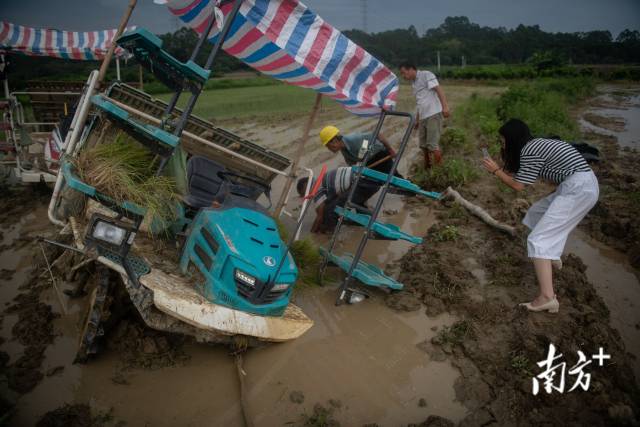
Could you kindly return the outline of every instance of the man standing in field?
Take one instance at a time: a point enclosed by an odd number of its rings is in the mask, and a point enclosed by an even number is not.
[[[442,131],[442,127],[443,117],[449,117],[450,113],[447,101],[435,75],[431,71],[422,70],[418,71],[414,63],[406,62],[400,65],[400,73],[404,79],[412,82],[413,93],[416,99],[417,104],[415,129],[419,130],[419,144],[424,154],[424,161],[425,169],[431,168],[431,156],[434,164],[440,164],[442,160],[442,154],[439,142]]]

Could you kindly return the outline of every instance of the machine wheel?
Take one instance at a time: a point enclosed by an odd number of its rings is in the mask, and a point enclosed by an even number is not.
[[[100,338],[104,335],[104,330],[102,324],[105,317],[109,317],[106,310],[108,306],[107,301],[111,287],[110,270],[102,265],[98,265],[96,272],[97,284],[90,293],[88,302],[87,309],[81,323],[81,332],[79,338],[78,349],[73,363],[85,363],[91,355],[98,352]]]

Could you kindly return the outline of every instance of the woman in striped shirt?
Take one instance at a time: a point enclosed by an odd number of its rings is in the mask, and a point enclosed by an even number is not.
[[[531,231],[527,239],[528,255],[533,261],[540,290],[539,295],[531,302],[521,304],[531,311],[547,311],[555,313],[559,310],[559,304],[553,289],[552,274],[552,261],[561,267],[560,258],[569,234],[596,203],[599,195],[598,180],[580,153],[568,143],[556,139],[533,138],[527,125],[518,119],[511,119],[502,126],[499,131],[503,140],[502,152],[503,168],[499,167],[489,156],[483,162],[486,169],[512,188],[519,191],[541,179],[557,185],[556,191],[533,204],[522,221]]]

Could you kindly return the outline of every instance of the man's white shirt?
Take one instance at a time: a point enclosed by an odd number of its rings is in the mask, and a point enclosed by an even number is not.
[[[435,90],[434,90],[439,84],[435,74],[429,71],[423,70],[425,71],[417,71],[416,78],[412,85],[413,93],[416,99],[417,107],[417,112],[421,121],[434,115],[442,112],[442,106]]]

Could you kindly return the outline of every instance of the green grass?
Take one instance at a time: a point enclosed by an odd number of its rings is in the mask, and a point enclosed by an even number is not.
[[[558,78],[588,77],[606,80],[640,80],[640,67],[627,65],[602,66],[572,65],[557,66],[546,69],[538,70],[533,64],[494,64],[490,65],[468,66],[463,68],[458,66],[442,67],[441,71],[437,73],[440,78],[447,79],[503,80],[511,80],[524,79],[529,80],[549,77]]]
[[[460,235],[459,230],[456,226],[448,225],[433,233],[433,239],[437,242],[454,241],[458,239]]]
[[[523,352],[519,351],[511,351],[509,357],[510,355],[510,363],[511,367],[519,376],[528,378],[534,376],[530,368],[532,364],[528,358]]]
[[[595,82],[589,78],[580,77],[567,79],[550,79],[528,83],[519,83],[511,86],[508,91],[501,95],[498,102],[497,111],[498,117],[503,121],[513,118],[521,119],[529,125],[533,135],[538,136],[547,136],[556,135],[565,140],[571,140],[579,137],[580,133],[577,124],[570,115],[569,110],[576,103],[593,94],[595,89]]]
[[[470,154],[470,150],[482,145],[487,146],[491,155],[495,158],[499,155],[500,148],[499,127],[510,118],[518,118],[526,122],[535,136],[544,136],[557,135],[564,139],[571,140],[579,137],[579,130],[569,111],[575,104],[592,95],[595,91],[595,81],[588,77],[574,77],[572,78],[552,78],[515,82],[500,97],[485,97],[474,94],[466,101],[456,108],[452,121],[457,133],[465,133],[467,142],[460,149],[459,145],[453,144],[449,147],[460,153]],[[443,137],[443,147],[447,148],[446,131]]]
[[[206,90],[199,96],[194,113],[206,119],[240,118],[254,116],[267,116],[280,113],[304,112],[308,114],[312,107],[316,93],[310,90],[283,84],[264,86],[240,87],[210,90]],[[183,108],[188,98],[184,94],[177,105]],[[168,93],[157,97],[166,101],[171,97]],[[327,100],[323,104],[336,104]]]
[[[283,83],[275,79],[262,76],[255,76],[257,77],[239,78],[220,78],[208,80],[205,84],[205,91],[214,90],[261,87],[268,86],[274,86],[283,85]],[[170,94],[171,90],[161,83],[157,81],[154,81],[144,84],[145,92],[156,95],[159,94]]]
[[[433,189],[440,191],[445,189],[450,186],[453,187],[459,187],[469,182],[478,176],[478,170],[468,161],[462,158],[455,158],[451,155],[445,159],[441,165],[434,166],[427,170],[422,167],[418,168],[412,179],[415,182],[422,187]]]
[[[499,145],[498,130],[502,124],[497,113],[499,98],[491,98],[479,96],[475,93],[457,109],[454,118],[454,123],[459,125],[463,130],[464,128],[469,136],[468,139],[475,138],[481,138],[477,142],[488,146],[491,154],[494,155],[499,152]]]
[[[322,258],[317,247],[308,237],[294,242],[291,247],[290,250],[293,257],[299,270],[298,285],[308,286],[315,285],[319,285],[317,274]]]

